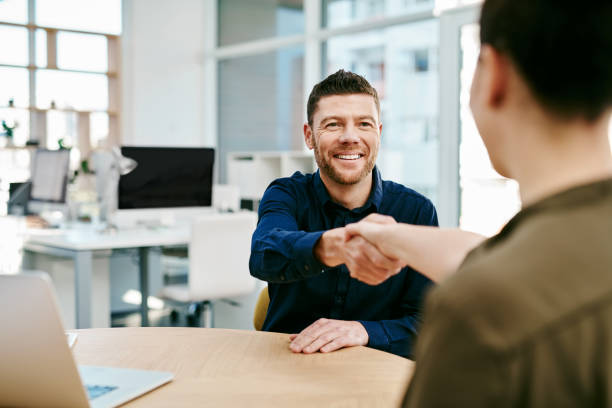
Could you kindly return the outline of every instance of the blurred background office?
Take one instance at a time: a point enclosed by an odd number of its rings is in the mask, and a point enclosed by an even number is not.
[[[402,183],[430,197],[436,205],[442,226],[457,226],[492,236],[520,207],[517,185],[493,171],[469,111],[469,89],[478,51],[479,0],[0,0],[0,138],[0,217],[8,214],[11,189],[32,178],[32,162],[36,148],[56,149],[70,148],[70,174],[67,193],[72,218],[93,222],[102,215],[92,173],[92,152],[107,151],[114,146],[182,147],[215,148],[214,184],[239,186],[242,206],[254,209],[266,186],[273,178],[316,169],[311,153],[305,149],[302,134],[306,100],[314,83],[341,68],[361,74],[375,86],[381,98],[383,133],[378,163],[384,178]],[[134,253],[120,250],[98,260],[98,268],[109,270],[112,287],[137,287],[136,275],[126,278],[125,269],[134,268]],[[0,233],[0,273],[13,273],[21,268],[22,243],[13,230],[4,227]],[[247,328],[253,295],[238,312],[220,312],[216,321],[221,326]],[[110,290],[111,311],[129,311],[125,290]],[[52,270],[59,261],[49,259],[37,262],[39,268]],[[67,260],[59,269],[72,270]]]

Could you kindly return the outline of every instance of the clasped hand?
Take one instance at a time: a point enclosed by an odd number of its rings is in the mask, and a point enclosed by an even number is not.
[[[346,265],[352,277],[370,285],[378,285],[399,272],[404,265],[397,259],[385,255],[373,244],[359,234],[359,230],[354,228],[352,232],[348,229],[350,225],[344,228],[338,228],[326,231],[315,247],[315,254],[320,261],[328,266]],[[385,216],[377,216],[372,222],[380,224],[396,224],[395,220],[391,217]],[[372,219],[372,215],[365,219]]]

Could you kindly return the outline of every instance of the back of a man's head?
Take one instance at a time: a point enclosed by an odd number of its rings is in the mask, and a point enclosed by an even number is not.
[[[378,95],[376,90],[363,76],[341,69],[332,74],[314,86],[310,94],[307,104],[307,115],[308,123],[312,128],[313,122],[313,117],[319,101],[322,97],[334,95],[361,94],[371,95],[374,99],[378,113],[380,114],[380,105]]]
[[[580,117],[589,120],[595,120],[612,105],[612,0],[486,0],[483,6],[481,18],[481,44],[488,44],[511,59],[539,103],[549,111],[562,118],[572,119]]]

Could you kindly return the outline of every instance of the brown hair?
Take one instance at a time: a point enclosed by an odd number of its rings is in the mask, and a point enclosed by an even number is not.
[[[376,89],[363,77],[354,73],[342,69],[330,75],[322,81],[315,85],[312,90],[308,99],[307,106],[307,116],[308,124],[312,127],[314,114],[317,108],[317,104],[322,97],[334,95],[357,94],[364,94],[371,95],[374,99],[378,113],[380,114],[380,103]]]

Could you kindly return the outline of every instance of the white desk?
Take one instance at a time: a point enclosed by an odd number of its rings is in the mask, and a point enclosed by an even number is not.
[[[173,227],[121,229],[114,234],[104,234],[99,231],[100,227],[95,227],[88,225],[80,225],[73,228],[49,232],[45,230],[27,230],[23,250],[74,259],[76,323],[77,328],[91,328],[91,310],[93,255],[93,251],[127,248],[139,248],[139,268],[141,296],[141,317],[143,326],[148,326],[148,253],[150,248],[155,247],[177,245],[187,245],[190,239],[190,227],[186,225]]]

